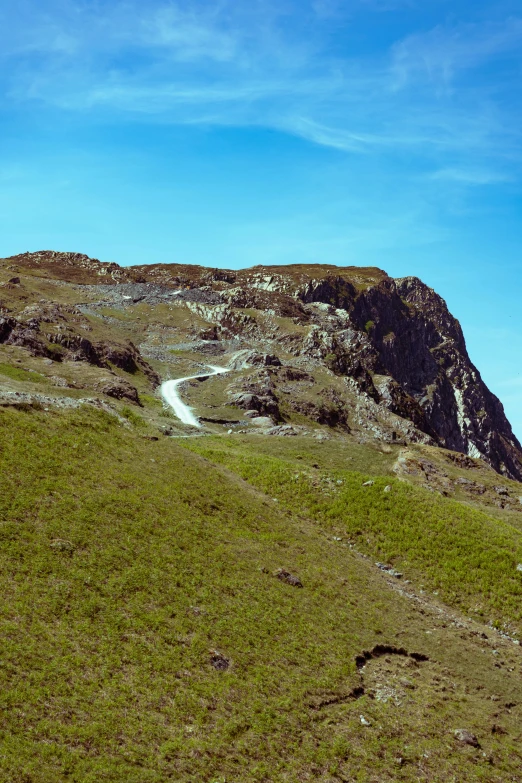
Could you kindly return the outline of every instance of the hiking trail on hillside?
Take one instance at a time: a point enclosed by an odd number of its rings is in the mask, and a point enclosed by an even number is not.
[[[173,410],[176,416],[185,424],[200,428],[201,424],[193,412],[192,408],[183,402],[179,394],[178,387],[185,382],[196,379],[205,379],[220,374],[230,372],[229,368],[225,368],[209,365],[211,372],[196,374],[197,375],[183,377],[175,380],[168,380],[162,383],[161,388],[161,396],[165,401]]]

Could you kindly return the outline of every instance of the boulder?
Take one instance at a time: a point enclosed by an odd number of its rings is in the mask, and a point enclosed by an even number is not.
[[[96,387],[96,390],[101,393],[119,400],[128,400],[133,403],[141,406],[141,401],[140,401],[137,389],[123,380],[119,380],[106,379],[99,382]]]
[[[480,747],[477,737],[469,731],[465,729],[457,729],[454,731],[454,735],[457,740],[462,743],[476,748]]]
[[[210,658],[210,662],[214,669],[218,671],[226,671],[230,666],[230,659],[229,659],[221,653],[216,650],[210,650],[211,657]]]
[[[274,423],[271,418],[262,416],[257,416],[252,419],[252,425],[258,427],[272,427]]]
[[[284,568],[281,568],[276,571],[276,577],[281,581],[285,582],[285,583],[295,587],[302,588],[303,584],[298,577],[292,574]]]

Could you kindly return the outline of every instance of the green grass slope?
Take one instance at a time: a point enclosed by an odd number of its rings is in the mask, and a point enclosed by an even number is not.
[[[485,639],[472,628],[394,591],[384,575],[330,534],[340,515],[355,536],[357,526],[389,555],[401,552],[420,571],[428,560],[411,543],[409,504],[419,503],[426,523],[437,525],[439,506],[428,519],[422,496],[396,488],[382,506],[379,478],[368,494],[360,494],[360,476],[342,471],[329,495],[317,495],[310,479],[291,480],[289,458],[254,455],[255,443],[231,449],[223,438],[192,441],[204,454],[196,454],[168,439],[152,442],[139,427],[119,425],[115,418],[87,408],[71,413],[0,411],[0,639],[0,780],[12,783],[163,783],[168,780],[213,783],[264,781],[520,781],[521,664],[518,647],[499,638]],[[498,528],[486,541],[509,616],[516,617],[516,590],[501,576],[507,545],[520,546],[511,531]],[[379,517],[402,508],[405,513],[396,540]],[[459,727],[477,733],[480,748],[460,744],[452,734]],[[273,576],[281,566],[300,577],[303,588],[292,587]],[[376,653],[360,671],[355,658],[373,648]],[[485,599],[483,582],[463,590]],[[483,533],[486,519],[465,517]]]
[[[522,574],[516,567],[522,560],[522,530],[456,501],[400,481],[390,475],[386,457],[371,449],[359,449],[351,456],[354,447],[347,444],[321,445],[310,451],[310,441],[282,442],[276,455],[256,438],[207,438],[191,442],[189,447],[219,464],[226,465],[259,489],[276,497],[286,509],[295,510],[316,521],[321,530],[346,536],[362,551],[407,571],[441,594],[450,604],[493,621],[496,626],[520,631],[522,616]],[[323,469],[315,460],[321,459]],[[365,487],[367,481],[375,482]]]

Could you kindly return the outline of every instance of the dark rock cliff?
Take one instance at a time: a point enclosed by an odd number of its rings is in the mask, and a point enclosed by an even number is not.
[[[476,457],[484,457],[497,471],[522,481],[522,447],[513,432],[498,398],[490,392],[469,357],[460,324],[450,313],[443,299],[416,277],[395,280],[388,278],[361,292],[350,291],[343,278],[333,278],[308,287],[300,295],[301,300],[318,301],[344,308],[356,332],[349,344],[330,335],[330,348],[336,356],[335,363],[339,371],[359,378],[366,372],[369,376],[380,373],[391,377],[395,383],[394,411],[413,421],[417,427],[433,437],[438,445]]]

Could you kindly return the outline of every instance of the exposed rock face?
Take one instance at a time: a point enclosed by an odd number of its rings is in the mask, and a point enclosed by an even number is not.
[[[0,307],[0,343],[24,347],[36,356],[84,361],[110,370],[113,365],[131,374],[140,370],[155,386],[161,378],[143,357],[168,363],[173,351],[189,352],[195,362],[208,363],[210,355],[219,355],[229,366],[228,404],[270,418],[284,428],[290,424],[337,429],[367,439],[437,445],[462,454],[462,459],[482,458],[503,475],[522,481],[522,448],[511,429],[499,400],[488,390],[468,356],[461,328],[442,299],[416,277],[394,280],[380,269],[321,265],[262,266],[236,271],[177,264],[157,264],[123,268],[78,254],[44,251],[7,258],[7,282],[15,271],[20,284],[3,283],[6,298],[19,303],[16,312]],[[93,339],[89,317],[102,318],[108,332],[111,318],[102,314],[108,306],[125,313],[125,323],[144,323],[134,306],[177,314],[176,326],[156,320],[147,325],[141,344],[120,338],[122,321],[115,319],[117,338]],[[86,292],[77,306],[43,300],[31,303],[24,273]],[[113,393],[133,399],[132,384]]]
[[[397,281],[385,281],[359,297],[354,308],[354,316],[360,328],[371,323],[367,328],[380,362],[387,374],[396,381],[409,398],[417,403],[418,407],[410,410],[405,406],[402,414],[414,421],[419,428],[435,436],[441,446],[476,457],[484,456],[497,471],[521,479],[520,445],[513,434],[500,402],[487,388],[469,358],[460,324],[449,312],[444,301],[417,278],[405,278]]]
[[[49,358],[55,361],[61,361],[66,358],[73,361],[85,361],[96,366],[110,369],[111,365],[118,367],[129,373],[141,371],[147,376],[154,387],[160,383],[160,376],[143,358],[132,342],[121,344],[110,342],[94,342],[73,328],[74,321],[66,321],[61,312],[64,308],[54,307],[51,317],[46,307],[39,310],[33,306],[21,312],[26,318],[0,317],[0,343],[26,348],[32,355]],[[68,308],[70,313],[81,315],[75,308]]]
[[[431,436],[438,445],[475,457],[484,457],[497,471],[522,481],[522,450],[506,418],[500,401],[489,391],[469,358],[460,324],[449,312],[443,299],[416,277],[394,280],[387,277],[359,292],[341,274],[320,280],[311,280],[294,293],[301,301],[319,303],[327,308],[316,311],[313,325],[301,347],[301,353],[323,362],[335,372],[355,379],[361,390],[400,416],[413,422],[418,429]]]
[[[306,311],[314,322],[301,346],[301,353],[325,363],[333,372],[354,378],[362,391],[400,416],[409,420],[437,444],[473,457],[484,457],[498,472],[522,480],[522,456],[520,444],[513,434],[500,402],[487,388],[469,358],[460,324],[449,312],[443,299],[417,278],[412,277],[395,280],[387,277],[361,291],[357,291],[341,274],[320,280],[310,280],[293,294],[304,303],[322,304],[324,308]],[[280,283],[271,279],[269,285],[276,288]]]

